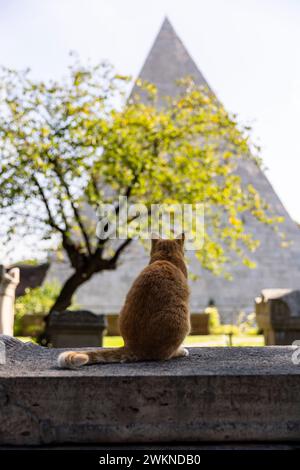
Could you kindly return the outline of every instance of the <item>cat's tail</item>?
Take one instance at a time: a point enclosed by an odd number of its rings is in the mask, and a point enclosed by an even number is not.
[[[133,361],[134,359],[124,347],[118,348],[107,348],[95,350],[87,351],[66,351],[61,353],[58,357],[58,366],[61,368],[76,368],[85,365],[89,364],[104,363],[112,363],[116,362],[119,363],[129,361]]]

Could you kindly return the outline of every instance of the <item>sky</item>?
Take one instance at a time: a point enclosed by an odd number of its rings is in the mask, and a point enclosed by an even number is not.
[[[96,62],[106,59],[114,65],[119,73],[137,76],[163,20],[167,15],[211,87],[228,110],[237,114],[242,123],[253,125],[253,140],[261,146],[261,156],[269,179],[292,217],[300,223],[300,54],[300,0],[174,0],[78,0],[0,0],[0,64],[19,69],[30,67],[34,78],[58,78],[64,75],[70,62],[69,51],[77,51],[83,60],[90,59]]]

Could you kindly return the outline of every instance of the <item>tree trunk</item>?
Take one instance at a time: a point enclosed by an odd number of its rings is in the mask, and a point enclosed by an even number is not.
[[[79,268],[67,279],[60,292],[49,313],[45,318],[45,332],[40,335],[39,342],[44,345],[48,344],[49,337],[48,332],[49,322],[52,312],[56,311],[61,312],[67,309],[71,304],[72,298],[78,287],[86,282],[96,273],[107,270],[112,270],[116,269],[118,258],[127,246],[133,239],[128,239],[119,246],[112,258],[108,260],[104,259],[99,259],[100,253],[96,250],[94,256],[89,258],[89,263],[81,263],[84,265]]]
[[[71,304],[72,298],[78,287],[86,282],[96,273],[107,270],[112,270],[116,269],[118,258],[128,245],[131,243],[132,239],[129,238],[120,245],[112,258],[108,260],[104,259],[99,259],[101,255],[101,252],[96,251],[92,257],[87,260],[67,279],[60,292],[55,302],[50,310],[50,314],[54,311],[60,312],[66,310]]]
[[[73,295],[78,287],[86,282],[92,276],[83,276],[81,271],[75,271],[66,281],[61,290],[55,302],[51,308],[49,314],[45,316],[45,331],[38,337],[38,342],[43,345],[47,345],[49,341],[48,327],[52,312],[56,311],[60,312],[66,310],[71,304]]]
[[[81,272],[76,271],[71,277],[69,277],[63,286],[55,302],[50,310],[50,314],[54,311],[63,311],[67,309],[71,304],[73,295],[79,286],[83,284],[90,279],[90,276],[83,276]]]

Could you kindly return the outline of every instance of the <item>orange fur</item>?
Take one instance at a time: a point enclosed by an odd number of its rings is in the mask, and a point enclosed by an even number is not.
[[[181,239],[169,240],[153,239],[149,265],[142,271],[134,282],[127,295],[125,303],[120,313],[119,323],[121,334],[124,340],[124,347],[80,352],[69,351],[61,354],[58,359],[59,367],[77,367],[81,365],[94,363],[154,360],[164,360],[187,355],[188,351],[181,347],[183,341],[190,330],[190,319],[188,303],[189,293],[183,247],[185,237]]]

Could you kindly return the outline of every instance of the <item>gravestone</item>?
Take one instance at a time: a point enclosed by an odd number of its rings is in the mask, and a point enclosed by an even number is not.
[[[300,290],[282,289],[265,289],[262,292],[260,297],[256,298],[256,315],[258,326],[264,332],[265,342],[266,345],[290,345],[295,341],[300,339]]]
[[[0,334],[4,334],[6,335],[13,336],[14,318],[14,312],[15,292],[20,280],[20,272],[19,268],[15,267],[8,270],[4,265],[0,265]]]
[[[209,333],[209,321],[210,317],[209,313],[199,313],[191,314],[191,334],[194,335],[208,335]]]
[[[0,366],[0,445],[29,446],[56,446],[109,444],[136,445],[140,443],[175,443],[179,445],[191,443],[256,443],[267,444],[300,442],[300,366],[293,359],[298,349],[293,347],[190,348],[190,356],[166,361],[113,364],[97,364],[74,370],[65,370],[57,368],[57,357],[63,350],[42,347],[29,343],[25,344],[11,337],[0,336],[0,342],[6,347],[6,363]]]
[[[50,318],[47,330],[47,334],[49,335],[49,341],[53,347],[63,347],[67,348],[82,347],[98,347],[103,345],[103,333],[106,327],[106,323],[104,315],[96,315],[91,312],[83,310],[77,311],[67,310],[63,312],[52,312]]]

